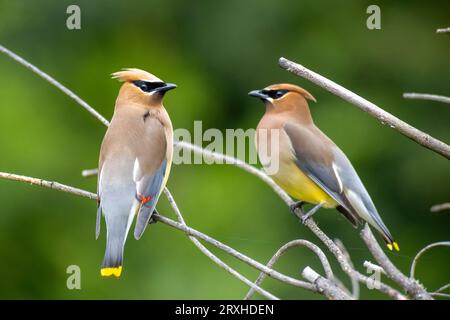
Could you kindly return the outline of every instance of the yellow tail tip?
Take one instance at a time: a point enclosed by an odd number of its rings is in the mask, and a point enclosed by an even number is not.
[[[101,268],[101,276],[106,277],[114,276],[117,278],[119,278],[121,275],[122,270],[122,266],[118,266],[120,267],[115,267]]]
[[[396,251],[400,251],[399,245],[395,242],[393,242],[393,247],[394,247]]]
[[[387,244],[388,249],[391,251],[394,249],[397,251],[400,251],[399,245],[395,242],[392,242],[392,244]]]

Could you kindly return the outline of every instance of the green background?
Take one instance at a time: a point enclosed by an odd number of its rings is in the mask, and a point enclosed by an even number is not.
[[[203,128],[254,128],[265,110],[261,103],[247,96],[247,91],[278,82],[292,82],[309,90],[319,101],[310,107],[316,124],[340,146],[354,164],[384,219],[400,245],[402,251],[388,255],[402,271],[408,273],[412,258],[418,250],[431,242],[449,240],[450,216],[448,212],[429,213],[432,205],[450,200],[450,173],[448,160],[420,146],[330,93],[279,68],[276,62],[280,56],[288,57],[360,94],[402,119],[444,141],[450,142],[450,107],[435,102],[404,100],[401,93],[411,91],[450,95],[450,36],[435,33],[436,28],[450,26],[450,2],[380,1],[382,30],[366,29],[368,1],[279,1],[267,0],[237,1],[46,1],[0,0],[0,43],[19,54],[66,85],[109,119],[120,84],[110,79],[110,74],[124,67],[140,67],[180,86],[166,96],[165,105],[176,128],[193,129],[193,120],[203,120]],[[4,180],[0,184],[0,298],[56,298],[195,299],[242,298],[248,290],[246,286],[218,267],[196,249],[183,233],[160,223],[151,226],[139,242],[129,237],[126,247],[124,272],[121,279],[102,279],[98,272],[104,251],[105,233],[95,242],[95,202],[72,195]],[[100,144],[106,128],[72,100],[25,68],[2,54],[0,58],[0,170],[58,181],[92,191],[96,191],[96,178],[81,178],[80,170],[96,167]],[[266,262],[279,247],[288,241],[300,238],[320,242],[291,215],[285,204],[259,179],[234,167],[223,165],[178,165],[173,167],[168,184],[189,225],[262,262]],[[358,269],[364,273],[363,261],[372,259],[356,230],[334,210],[320,210],[315,219],[331,238],[339,238],[345,243]],[[426,254],[418,265],[417,276],[431,290],[449,282],[449,248],[440,248]],[[316,258],[305,249],[296,249],[287,253],[275,268],[296,278],[307,264],[322,273]],[[296,299],[323,298],[318,295],[268,279],[263,286],[281,298]],[[66,29],[66,6],[76,3],[82,8],[81,30]],[[73,263],[81,267],[81,290],[68,290],[66,268]],[[217,255],[252,279],[258,275],[255,270],[214,249]],[[174,217],[166,200],[163,196],[158,207],[161,213]],[[362,298],[386,298],[379,293],[362,288]],[[337,275],[348,285],[348,280],[327,252]]]

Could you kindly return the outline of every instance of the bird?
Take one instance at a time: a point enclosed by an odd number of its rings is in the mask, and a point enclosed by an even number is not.
[[[151,73],[135,68],[129,68],[113,73],[112,78],[123,82],[120,89],[115,103],[114,114],[101,144],[98,167],[96,237],[98,239],[101,227],[101,215],[105,218],[107,235],[105,255],[101,267],[101,276],[108,277],[112,276],[119,278],[122,272],[124,247],[129,230],[135,217],[134,238],[140,239],[156,210],[156,205],[169,177],[173,152],[173,127],[169,116],[162,103],[166,92],[175,88],[176,84],[166,83]]]
[[[381,218],[370,196],[350,161],[338,146],[316,126],[312,118],[307,100],[317,101],[307,90],[292,84],[282,83],[270,85],[261,90],[252,90],[248,95],[261,99],[265,104],[265,113],[256,127],[255,142],[259,159],[266,173],[284,190],[292,197],[299,201],[290,207],[293,212],[299,207],[302,212],[302,222],[306,221],[320,208],[335,208],[340,212],[356,227],[366,221],[378,231],[386,243],[389,250],[399,251],[399,247]],[[310,211],[304,213],[302,206],[307,203],[315,205]]]

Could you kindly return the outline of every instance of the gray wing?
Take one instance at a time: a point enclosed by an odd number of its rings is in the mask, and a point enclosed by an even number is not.
[[[167,160],[163,160],[160,166],[155,172],[155,173],[149,176],[141,176],[137,183],[137,192],[136,196],[138,200],[146,199],[145,203],[141,202],[138,213],[134,232],[134,236],[136,239],[140,239],[154,211],[160,195],[164,179],[166,172],[167,164]]]
[[[326,139],[317,133],[293,123],[286,123],[283,128],[290,140],[295,157],[295,162],[299,169],[318,185],[342,207],[339,211],[343,213],[346,218],[355,226],[359,224],[361,220],[344,193],[343,183],[337,175],[334,163],[334,155],[332,151],[336,146],[327,138]]]
[[[362,223],[361,218],[368,222],[381,232],[386,241],[392,242],[392,236],[381,219],[368,193],[352,165],[343,152],[327,137],[318,128],[304,128],[295,124],[288,123],[283,127],[291,142],[296,158],[296,164],[303,172],[339,203],[344,210],[339,210],[354,224]]]

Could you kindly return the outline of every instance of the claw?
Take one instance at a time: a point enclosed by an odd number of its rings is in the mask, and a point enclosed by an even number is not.
[[[153,217],[154,214],[159,214],[157,210],[155,209],[157,208],[155,208],[152,214],[152,215],[149,220],[148,224],[153,224],[157,223],[157,219],[156,221]]]
[[[292,213],[297,214],[295,213],[296,209],[300,209],[301,213],[304,214],[304,212],[302,206],[306,203],[303,201],[300,201],[296,202],[294,204],[290,205],[290,209]]]
[[[323,205],[323,203],[319,203],[306,213],[301,216],[300,219],[301,223],[304,224],[305,224],[307,220],[313,216]]]

